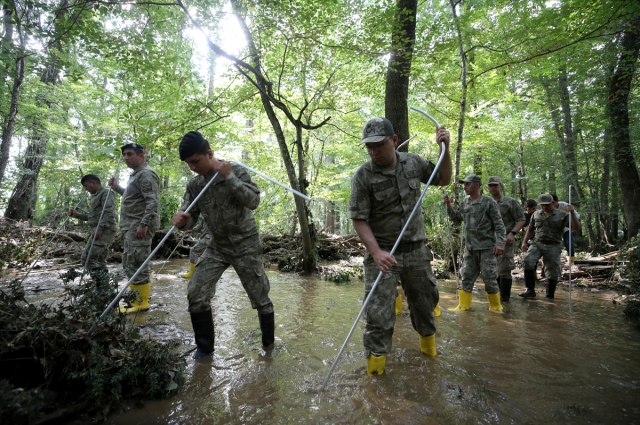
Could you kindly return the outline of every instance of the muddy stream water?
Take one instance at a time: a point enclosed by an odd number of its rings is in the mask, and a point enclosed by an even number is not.
[[[109,424],[283,424],[288,423],[333,424],[584,423],[640,423],[640,328],[636,321],[625,319],[619,306],[597,293],[573,291],[573,309],[569,312],[567,291],[559,288],[554,303],[541,298],[527,302],[516,296],[502,314],[490,312],[482,283],[475,289],[471,311],[456,314],[446,309],[456,305],[455,281],[439,282],[442,317],[436,318],[438,357],[430,358],[420,352],[418,336],[412,328],[405,300],[403,314],[397,317],[392,347],[383,376],[367,377],[362,348],[362,322],[355,332],[324,392],[318,391],[363,302],[363,282],[356,280],[347,284],[337,284],[306,276],[267,270],[276,317],[276,344],[272,352],[262,350],[257,313],[252,309],[235,272],[230,267],[219,282],[213,304],[216,338],[214,355],[196,362],[189,355],[184,385],[169,399],[144,402],[144,406],[125,405],[121,412],[109,416]],[[171,260],[151,284],[151,310],[132,319],[143,326],[140,334],[161,339],[176,338],[183,340],[182,351],[192,347],[193,336],[187,308],[186,281],[178,276],[188,268],[188,260]],[[53,287],[30,291],[31,299],[47,299],[57,294]],[[514,285],[513,295],[524,288]],[[159,269],[162,262],[157,261],[151,269]],[[36,275],[28,281],[39,282]]]

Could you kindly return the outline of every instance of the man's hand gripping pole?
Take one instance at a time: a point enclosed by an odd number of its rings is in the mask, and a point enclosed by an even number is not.
[[[406,230],[418,209],[419,208],[428,188],[437,172],[444,158],[446,150],[446,144],[442,140],[441,145],[442,151],[439,159],[431,175],[402,230],[397,240],[389,254],[392,256],[399,245],[402,238]],[[369,293],[349,333],[321,387],[321,391],[324,391],[325,387],[333,372],[357,325],[381,278],[383,273],[380,272]],[[440,126],[437,121],[427,113],[415,107],[410,108],[420,113],[421,113],[435,123],[437,129]]]

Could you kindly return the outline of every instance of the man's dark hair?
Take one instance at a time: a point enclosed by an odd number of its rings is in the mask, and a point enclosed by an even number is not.
[[[553,200],[557,202],[558,202],[558,196],[554,193],[551,194]]]
[[[98,176],[97,176],[93,174],[87,174],[81,178],[81,184],[83,184],[88,181],[93,181],[99,184],[101,184],[101,181]]]
[[[535,207],[537,206],[537,202],[535,200],[531,199],[530,199],[525,202],[525,207]]]

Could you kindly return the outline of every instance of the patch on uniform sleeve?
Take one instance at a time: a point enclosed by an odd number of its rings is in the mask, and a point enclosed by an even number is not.
[[[250,182],[251,180],[251,178],[249,174],[247,173],[243,173],[240,177],[241,181],[246,182]]]
[[[421,173],[419,170],[415,169],[410,169],[405,171],[405,177],[408,179],[421,177]]]
[[[148,180],[141,180],[141,185],[140,183],[141,189],[145,192],[151,192],[152,190],[152,185],[150,181]]]

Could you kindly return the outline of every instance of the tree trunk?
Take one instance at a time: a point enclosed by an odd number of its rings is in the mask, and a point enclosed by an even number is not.
[[[397,0],[392,34],[391,51],[387,72],[385,98],[385,116],[391,122],[400,144],[409,138],[408,107],[407,102],[412,55],[414,47],[417,10],[417,0]],[[401,147],[400,151],[408,152],[409,143]]]
[[[635,17],[626,27],[619,39],[620,54],[616,56],[616,65],[608,80],[608,102],[606,106],[606,112],[611,124],[614,157],[618,174],[618,178],[621,188],[625,219],[627,227],[627,240],[637,235],[640,227],[640,178],[632,150],[629,129],[629,113],[628,106],[629,94],[632,88],[632,81],[637,68],[637,62],[640,49],[640,32],[637,28],[640,24],[640,17]]]
[[[325,227],[327,232],[332,234],[336,234],[336,214],[335,203],[331,200],[327,202],[326,223]],[[327,155],[326,158],[327,163],[334,164],[334,155]]]
[[[8,203],[5,213],[5,217],[15,220],[28,220],[32,218],[37,198],[36,187],[38,175],[42,166],[49,138],[46,122],[48,118],[46,113],[44,118],[36,116],[31,129],[31,133],[22,168],[23,172]],[[60,20],[67,12],[68,0],[62,0],[60,6],[55,15],[55,29],[54,33],[55,41],[48,48],[48,56],[49,60],[40,79],[44,87],[36,96],[36,103],[38,107],[46,110],[51,107],[50,93],[57,82],[59,76],[58,57],[59,52],[64,52],[61,37],[62,28],[58,27]]]
[[[465,117],[467,98],[467,60],[463,42],[461,27],[456,10],[456,3],[454,0],[450,0],[451,8],[457,34],[461,61],[461,92],[459,118],[455,160],[454,185],[453,198],[456,203],[458,199],[458,189],[460,174],[460,166],[463,138]]]
[[[18,111],[18,103],[21,86],[24,80],[25,72],[24,39],[22,28],[18,27],[18,34],[20,45],[15,62],[15,69],[11,100],[8,114],[5,118],[2,131],[2,140],[0,148],[0,186],[3,180],[9,158],[12,139],[15,127],[15,122]],[[7,5],[3,5],[4,16],[5,32],[2,46],[7,50],[12,43],[13,33],[13,25],[11,21],[12,9]]]

